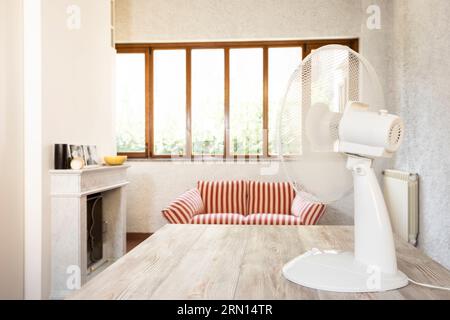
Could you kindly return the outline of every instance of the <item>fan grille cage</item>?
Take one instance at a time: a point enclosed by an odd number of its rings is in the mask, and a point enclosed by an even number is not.
[[[349,101],[361,101],[368,104],[370,111],[377,111],[385,106],[381,86],[375,72],[368,62],[360,55],[349,48],[344,46],[335,45],[319,48],[306,57],[290,78],[287,90],[279,110],[277,125],[277,145],[278,155],[282,161],[282,167],[289,181],[293,182],[294,187],[297,192],[306,192],[322,202],[329,203],[341,198],[351,192],[353,184],[351,173],[346,167],[346,156],[337,152],[337,145],[340,119]],[[326,105],[333,116],[327,119],[330,135],[335,142],[316,149],[315,141],[308,137],[311,127],[311,122],[307,120],[311,110],[315,110],[320,105]],[[395,137],[394,128],[391,137]],[[318,124],[317,127],[325,127]]]

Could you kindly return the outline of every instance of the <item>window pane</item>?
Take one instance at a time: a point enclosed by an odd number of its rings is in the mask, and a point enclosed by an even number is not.
[[[193,153],[196,155],[206,154],[213,155],[223,155],[224,147],[224,49],[212,49],[210,50],[192,50],[192,79],[191,83],[192,105],[192,133]]]
[[[262,154],[262,147],[263,125],[262,117],[263,93],[263,50],[259,48],[257,49],[234,49],[230,50],[230,151],[232,155]]]
[[[155,50],[153,58],[154,60],[154,98],[153,118],[154,132],[154,152],[158,155],[182,155],[185,153],[186,119],[186,81],[185,50]]]
[[[351,84],[349,81],[350,72],[349,67],[349,56],[347,50],[336,49],[334,50],[330,50],[322,51],[315,55],[311,61],[312,65],[311,69],[312,71],[311,76],[313,84],[311,90],[311,106],[317,103],[324,103],[328,105],[331,111],[338,112],[343,112],[347,101],[351,99],[349,95]],[[330,73],[331,66],[334,68]],[[339,64],[339,68],[335,67]],[[318,79],[322,79],[319,83]]]
[[[116,130],[117,152],[145,152],[145,63],[145,54],[118,54],[116,57]]]
[[[276,154],[276,150],[277,120],[281,107],[282,101],[286,92],[291,75],[300,64],[302,60],[302,47],[293,47],[291,48],[269,48],[269,154]],[[298,104],[298,108],[301,108],[300,100],[292,103]],[[298,119],[299,127],[301,124],[301,118]],[[300,116],[300,111],[294,114]],[[295,149],[290,151],[295,153]]]

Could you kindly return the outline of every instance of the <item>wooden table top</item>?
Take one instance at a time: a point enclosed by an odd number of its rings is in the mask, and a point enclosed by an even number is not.
[[[352,250],[353,244],[353,227],[343,226],[237,226],[202,225],[166,225],[156,233],[109,267],[69,297],[69,299],[450,299],[450,292],[426,288],[411,284],[399,290],[377,293],[338,293],[315,290],[296,285],[285,279],[281,273],[282,265],[310,248]],[[415,281],[444,286],[450,286],[450,273],[447,269],[435,262],[411,245],[402,241],[397,241],[398,268]]]

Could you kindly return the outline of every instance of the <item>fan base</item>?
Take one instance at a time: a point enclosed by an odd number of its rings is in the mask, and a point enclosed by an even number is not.
[[[354,258],[353,253],[349,252],[331,251],[320,251],[317,249],[313,249],[287,263],[283,268],[283,274],[286,279],[300,285],[311,288],[328,291],[339,292],[379,292],[397,289],[405,286],[409,283],[405,274],[399,271],[394,274],[389,274],[381,272],[375,267],[371,267],[358,262]]]

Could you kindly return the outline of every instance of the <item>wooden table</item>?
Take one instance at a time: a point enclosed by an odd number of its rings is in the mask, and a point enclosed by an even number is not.
[[[196,225],[167,225],[108,268],[72,295],[69,299],[450,299],[450,293],[446,291],[428,289],[411,284],[399,290],[380,293],[351,294],[320,291],[299,286],[284,279],[281,273],[282,265],[310,248],[352,250],[353,242],[353,227],[333,226],[238,226]],[[402,241],[397,241],[398,268],[416,281],[450,287],[450,272],[412,246]]]

